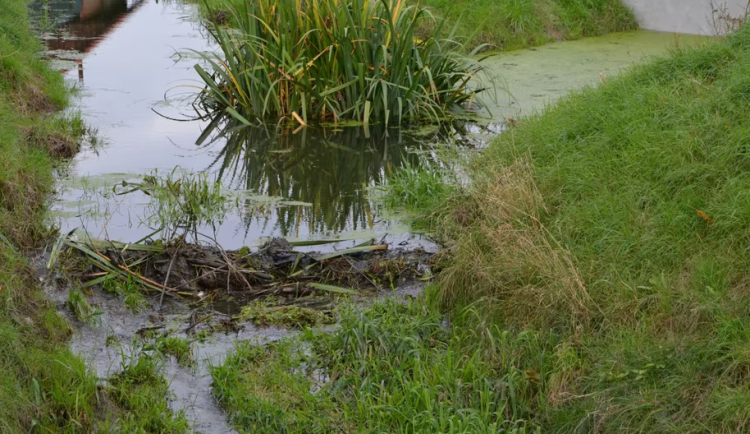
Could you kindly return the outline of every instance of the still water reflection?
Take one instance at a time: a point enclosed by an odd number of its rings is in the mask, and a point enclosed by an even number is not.
[[[153,231],[141,224],[150,197],[136,193],[126,196],[113,195],[112,186],[123,181],[134,182],[157,169],[161,174],[179,170],[207,173],[230,190],[240,191],[245,205],[224,220],[214,236],[226,249],[258,242],[261,237],[284,236],[307,239],[336,236],[364,237],[399,234],[397,239],[408,238],[408,228],[387,217],[367,195],[367,188],[386,180],[392,172],[407,162],[414,166],[430,159],[429,151],[440,133],[416,137],[394,129],[365,131],[360,128],[309,128],[297,132],[280,134],[273,128],[227,128],[232,133],[216,134],[199,145],[195,144],[208,123],[200,121],[180,122],[171,119],[185,119],[196,116],[190,104],[197,76],[192,67],[200,60],[189,50],[208,51],[214,47],[198,21],[195,5],[149,0],[115,0],[84,2],[35,2],[32,11],[41,23],[56,23],[54,29],[40,25],[51,58],[72,60],[74,65],[60,64],[67,77],[78,84],[82,92],[77,105],[89,125],[98,130],[106,144],[81,150],[68,172],[61,177],[60,200],[56,210],[63,231],[82,227],[93,235],[133,242]]]
[[[368,187],[388,181],[390,175],[402,165],[440,164],[433,151],[438,143],[454,145],[455,137],[469,137],[477,127],[460,127],[418,136],[398,129],[379,130],[311,128],[280,134],[274,129],[224,127],[225,132],[201,141],[206,121],[178,122],[196,115],[190,104],[200,83],[192,66],[201,60],[190,50],[213,51],[212,42],[198,21],[196,6],[173,0],[34,0],[29,8],[48,49],[47,55],[81,90],[77,105],[89,125],[99,131],[106,144],[81,150],[66,173],[61,174],[59,202],[55,210],[64,231],[82,227],[94,235],[129,241],[138,240],[153,231],[141,224],[150,197],[140,195],[117,196],[111,193],[114,183],[137,181],[156,170],[163,174],[178,170],[206,173],[243,198],[243,206],[223,221],[215,238],[228,249],[255,243],[262,237],[326,238],[346,232],[350,238],[409,232],[368,198]],[[551,45],[543,48],[500,54],[488,63],[507,83],[513,97],[491,109],[497,119],[530,113],[574,88],[593,83],[649,55],[663,53],[676,42],[672,35],[638,32]]]
[[[398,129],[371,128],[368,132],[359,127],[337,129],[325,128],[304,128],[294,134],[286,132],[282,133],[261,128],[248,127],[237,129],[230,126],[212,142],[204,146],[208,149],[216,148],[215,158],[208,167],[224,184],[236,190],[256,191],[260,195],[311,204],[301,208],[285,207],[278,209],[275,217],[282,234],[296,236],[301,226],[306,225],[307,234],[366,230],[374,227],[378,214],[367,194],[367,188],[386,182],[397,167],[439,164],[433,152],[433,143],[450,141],[451,136],[459,146],[470,146],[468,141],[456,141],[455,137],[467,136],[467,130],[458,124],[420,136]]]

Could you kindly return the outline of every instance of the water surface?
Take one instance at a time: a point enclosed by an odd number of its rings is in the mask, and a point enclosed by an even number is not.
[[[510,93],[500,94],[497,101],[487,100],[495,116],[519,118],[544,108],[572,90],[599,83],[604,79],[614,76],[633,65],[648,58],[667,54],[669,50],[679,46],[683,47],[696,45],[711,40],[704,36],[663,33],[648,31],[634,31],[572,41],[559,42],[540,47],[498,54],[486,60],[488,67],[500,77]]]
[[[206,123],[186,120],[196,116],[189,103],[199,83],[193,67],[198,58],[190,50],[205,51],[214,49],[209,37],[198,21],[195,7],[174,1],[138,0],[35,0],[29,6],[47,47],[46,56],[81,90],[76,105],[89,125],[98,131],[104,142],[86,145],[59,179],[59,200],[54,210],[63,231],[81,228],[96,236],[134,242],[153,231],[144,223],[150,198],[141,192],[120,196],[112,190],[117,183],[140,181],[144,175],[154,173],[204,172],[238,197],[240,206],[220,223],[213,235],[225,249],[257,244],[264,237],[278,236],[303,239],[338,238],[350,240],[338,245],[353,244],[355,239],[387,236],[391,242],[431,246],[382,209],[370,193],[374,185],[386,182],[400,166],[448,165],[438,151],[442,146],[477,147],[476,137],[483,141],[502,130],[488,121],[417,130],[320,127],[280,133],[274,127],[237,129],[199,141]],[[530,114],[575,88],[598,82],[603,75],[611,75],[648,56],[663,53],[677,41],[694,44],[694,39],[647,32],[634,32],[502,54],[488,60],[489,68],[506,82],[513,97],[502,97],[491,106],[493,121]],[[176,396],[174,409],[185,409],[200,431],[222,433],[231,430],[210,392],[207,363],[219,363],[236,339],[274,340],[287,333],[281,330],[248,328],[236,335],[218,335],[206,343],[195,344],[199,363],[195,372],[170,362],[166,372]],[[106,344],[113,337],[127,348],[134,332],[152,323],[151,312],[132,315],[124,309],[118,297],[96,292],[90,299],[103,310],[99,327],[81,325],[72,342],[73,351],[84,354],[100,377],[107,377],[118,369],[120,353]],[[181,328],[191,310],[178,302],[164,313],[167,325]],[[55,287],[49,287],[50,296],[65,311],[66,294]]]
[[[114,184],[139,181],[145,173],[204,172],[233,192],[241,192],[242,204],[215,228],[205,228],[225,249],[257,244],[267,237],[281,236],[301,239],[390,237],[390,241],[425,244],[397,219],[388,215],[370,195],[372,186],[386,183],[395,170],[406,165],[445,164],[436,152],[442,145],[472,147],[470,137],[485,139],[502,130],[491,123],[528,114],[574,89],[597,81],[651,55],[664,53],[677,42],[694,43],[693,38],[648,32],[634,32],[559,44],[498,55],[486,61],[492,73],[504,81],[512,96],[500,93],[497,103],[487,97],[493,117],[476,124],[493,126],[487,131],[471,125],[453,125],[421,134],[399,129],[314,127],[280,133],[272,126],[239,130],[196,144],[207,123],[185,120],[196,117],[191,102],[200,83],[193,67],[199,60],[193,51],[211,51],[215,47],[197,18],[196,6],[173,1],[138,0],[38,0],[32,4],[32,14],[37,17],[50,57],[81,90],[77,105],[89,125],[98,131],[104,143],[83,148],[60,179],[60,199],[54,210],[64,233],[78,227],[94,236],[129,241],[139,240],[154,230],[144,223],[150,198],[137,192],[123,197],[113,193]]]

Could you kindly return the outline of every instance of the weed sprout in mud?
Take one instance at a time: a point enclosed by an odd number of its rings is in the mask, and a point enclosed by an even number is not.
[[[78,289],[73,289],[69,291],[68,302],[68,306],[73,313],[76,319],[80,321],[94,324],[98,320],[98,316],[102,313],[96,307],[91,305],[85,296],[82,290]]]

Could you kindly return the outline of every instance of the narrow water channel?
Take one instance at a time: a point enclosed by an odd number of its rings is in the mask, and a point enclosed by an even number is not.
[[[210,40],[198,21],[195,6],[151,0],[111,0],[113,4],[88,18],[73,14],[66,24],[60,17],[51,21],[64,23],[44,34],[50,57],[81,90],[78,105],[88,125],[98,131],[98,143],[83,150],[60,180],[61,194],[55,212],[65,233],[77,227],[95,236],[134,242],[153,231],[141,222],[149,198],[141,194],[115,196],[111,188],[122,181],[137,182],[147,173],[167,174],[175,170],[208,173],[228,189],[239,193],[245,205],[224,220],[214,236],[225,249],[257,244],[260,238],[279,236],[302,239],[327,237],[362,238],[389,235],[396,243],[412,240],[407,227],[383,215],[378,205],[367,197],[367,189],[384,181],[396,169],[406,164],[419,165],[431,148],[433,137],[408,135],[398,130],[347,128],[307,128],[294,134],[278,134],[273,126],[243,130],[228,137],[214,137],[196,146],[206,122],[186,120],[196,116],[190,104],[198,82],[194,68],[197,56],[192,51],[212,50]],[[69,12],[49,5],[48,16]]]
[[[420,239],[409,234],[409,228],[390,216],[368,195],[370,187],[386,182],[393,171],[405,165],[436,164],[434,148],[451,140],[471,137],[476,127],[452,127],[422,135],[398,129],[313,127],[280,135],[273,126],[244,130],[195,144],[207,124],[200,121],[185,121],[196,116],[190,103],[199,83],[193,67],[198,61],[194,51],[207,51],[213,48],[208,34],[201,25],[194,5],[173,1],[141,0],[37,0],[31,7],[48,49],[47,57],[81,90],[77,105],[87,123],[97,131],[98,142],[83,149],[60,179],[60,196],[54,211],[63,232],[81,229],[94,236],[126,241],[139,240],[154,230],[143,222],[149,200],[144,194],[114,195],[112,189],[115,184],[140,181],[145,173],[169,174],[173,171],[205,172],[239,195],[243,204],[215,229],[214,237],[226,249],[259,244],[261,239],[279,236],[303,240],[339,237],[345,239],[390,236],[390,242],[425,245]],[[605,74],[609,75],[647,56],[662,53],[679,39],[672,35],[649,32],[638,32],[567,42],[491,57],[486,64],[510,93],[498,92],[498,99],[487,98],[495,122],[538,109],[574,88],[595,83]]]
[[[64,234],[76,228],[95,236],[125,241],[139,240],[153,231],[143,223],[150,198],[140,193],[121,196],[112,193],[115,184],[140,181],[145,174],[181,171],[206,173],[242,200],[242,205],[216,228],[215,239],[226,250],[259,243],[261,239],[280,236],[305,240],[336,238],[351,240],[387,236],[391,243],[430,247],[430,242],[410,233],[409,228],[385,212],[370,194],[371,187],[385,182],[399,167],[441,163],[435,150],[445,145],[473,149],[502,129],[492,125],[539,110],[571,90],[597,82],[650,55],[661,54],[676,43],[694,43],[699,39],[649,32],[635,32],[553,45],[494,56],[486,64],[510,92],[489,103],[493,119],[418,132],[398,129],[314,127],[280,134],[275,128],[249,128],[199,141],[206,124],[192,119],[195,114],[190,103],[199,83],[193,67],[199,58],[190,50],[207,51],[214,47],[198,19],[196,6],[173,0],[35,0],[29,8],[47,47],[46,57],[79,91],[76,106],[89,126],[97,131],[97,140],[85,146],[66,170],[59,174],[59,199],[53,211]],[[169,303],[158,322],[152,310],[132,315],[117,297],[95,291],[90,300],[102,310],[98,326],[80,324],[71,344],[74,351],[84,356],[102,379],[118,371],[123,352],[107,345],[113,338],[127,349],[135,332],[157,322],[185,337],[184,324],[191,311],[184,303]],[[176,399],[172,407],[185,410],[201,433],[232,432],[211,394],[207,366],[220,360],[238,339],[274,340],[289,333],[281,329],[247,327],[238,333],[216,334],[213,339],[196,345],[198,363],[194,370],[170,363],[166,372]],[[67,295],[48,287],[53,300],[64,307]]]

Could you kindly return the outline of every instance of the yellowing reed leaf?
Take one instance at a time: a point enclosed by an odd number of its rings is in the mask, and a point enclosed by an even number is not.
[[[415,38],[414,32],[421,20],[429,18],[419,6],[404,6],[403,0],[351,0],[347,2],[336,0],[258,0],[240,3],[231,13],[237,29],[215,26],[209,28],[221,50],[218,63],[214,55],[204,54],[214,72],[200,74],[206,86],[199,95],[197,107],[202,116],[212,116],[232,109],[247,119],[259,122],[287,119],[328,122],[341,119],[372,123],[402,122],[407,119],[427,116],[438,121],[476,96],[464,85],[482,70],[481,64],[471,58],[459,55],[463,45],[452,40],[428,37],[423,40]],[[435,34],[440,34],[441,22]]]

